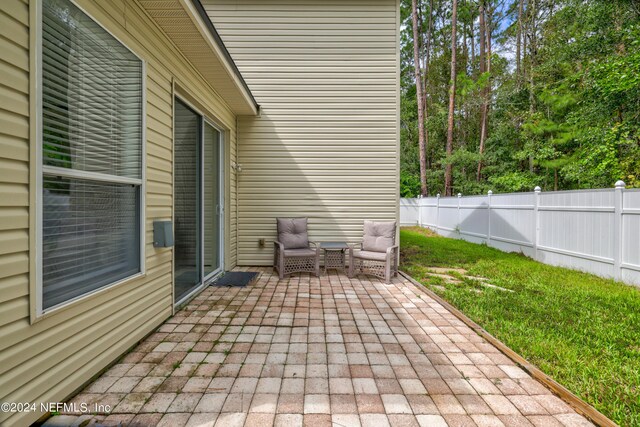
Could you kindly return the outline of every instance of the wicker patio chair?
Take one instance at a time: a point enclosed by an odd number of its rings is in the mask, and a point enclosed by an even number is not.
[[[307,229],[307,218],[276,218],[278,238],[274,243],[274,269],[278,271],[281,280],[286,275],[297,272],[309,272],[319,276],[320,270],[319,264],[320,254],[320,249],[318,244],[309,241]]]
[[[354,275],[359,273],[373,275],[382,278],[387,283],[391,283],[391,277],[397,276],[398,272],[398,254],[399,246],[395,244],[396,230],[396,221],[383,222],[365,221],[364,226],[363,239],[361,243],[349,249],[349,277],[354,277]]]

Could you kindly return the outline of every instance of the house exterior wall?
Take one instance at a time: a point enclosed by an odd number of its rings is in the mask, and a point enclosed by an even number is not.
[[[227,105],[184,58],[136,2],[127,0],[76,0],[77,4],[146,62],[146,137],[145,276],[105,289],[42,316],[36,316],[35,250],[37,239],[35,224],[36,176],[35,90],[34,58],[36,13],[34,0],[2,0],[0,4],[0,149],[0,402],[61,402],[112,362],[171,315],[173,308],[172,250],[152,247],[152,220],[172,218],[173,196],[173,178],[172,171],[173,145],[172,124],[174,86],[192,97],[188,99],[226,128],[225,166],[226,172],[226,267],[231,268],[236,264],[235,241],[235,180],[228,165],[235,160],[236,118]],[[0,411],[0,425],[27,425],[43,415],[38,412],[11,414]]]
[[[317,241],[334,240],[357,241],[361,236],[363,219],[384,220],[398,219],[399,181],[399,3],[394,0],[203,0],[204,7],[261,107],[261,117],[238,117],[238,162],[243,166],[238,178],[238,263],[242,265],[266,265],[272,263],[276,216],[308,216],[310,223],[310,238]],[[268,241],[262,249],[258,241],[262,237]]]

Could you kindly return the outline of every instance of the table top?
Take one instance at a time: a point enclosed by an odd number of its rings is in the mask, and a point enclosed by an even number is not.
[[[345,242],[322,242],[320,243],[320,247],[321,249],[330,250],[339,250],[348,249],[349,247],[347,243]]]

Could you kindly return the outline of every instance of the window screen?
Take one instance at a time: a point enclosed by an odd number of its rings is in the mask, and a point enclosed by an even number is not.
[[[142,174],[142,136],[143,68],[142,61],[82,11],[67,0],[44,0],[42,18],[42,210],[42,259],[43,309],[47,309],[136,273],[140,271],[140,209]]]

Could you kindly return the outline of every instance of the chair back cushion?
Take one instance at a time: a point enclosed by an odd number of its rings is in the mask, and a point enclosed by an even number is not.
[[[365,251],[378,252],[386,252],[387,249],[395,244],[396,226],[396,221],[381,222],[377,222],[365,220],[364,225],[364,233],[362,245],[362,249]]]
[[[278,241],[282,243],[285,249],[292,249],[309,248],[309,243],[307,229],[307,218],[277,218],[277,223]]]

